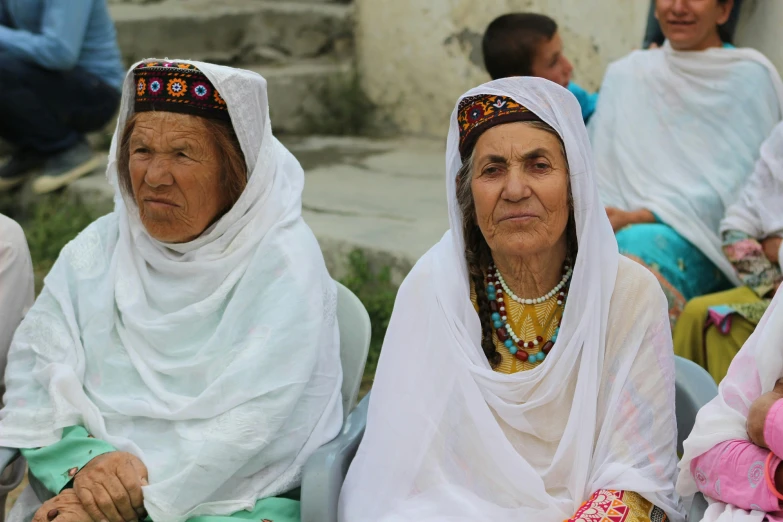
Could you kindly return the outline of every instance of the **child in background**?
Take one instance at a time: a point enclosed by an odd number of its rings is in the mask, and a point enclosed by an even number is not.
[[[492,79],[496,79],[517,76],[533,76],[545,78],[569,89],[579,102],[583,118],[586,124],[595,109],[598,98],[598,93],[590,93],[571,81],[573,66],[563,53],[563,45],[556,22],[548,16],[534,13],[510,13],[499,17],[490,23],[484,35],[482,45],[485,66]]]

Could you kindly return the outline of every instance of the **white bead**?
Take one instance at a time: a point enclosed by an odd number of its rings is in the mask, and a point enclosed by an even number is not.
[[[534,340],[532,341],[534,346],[538,346],[539,343],[538,340]]]
[[[505,316],[501,316],[502,321],[505,321],[503,322],[507,321],[507,316],[503,315]]]

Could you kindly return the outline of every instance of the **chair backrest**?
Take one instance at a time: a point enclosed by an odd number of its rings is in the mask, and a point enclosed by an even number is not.
[[[675,356],[675,397],[676,417],[678,432],[677,450],[679,455],[683,455],[683,443],[693,429],[698,411],[715,397],[718,393],[718,387],[709,373],[694,362]]]
[[[349,415],[356,403],[369,350],[371,334],[371,324],[369,316],[361,301],[347,288],[338,282],[335,282],[337,287],[337,317],[339,326],[341,359],[343,374],[342,394],[344,419]]]

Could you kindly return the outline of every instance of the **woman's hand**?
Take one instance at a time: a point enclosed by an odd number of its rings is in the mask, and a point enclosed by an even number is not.
[[[32,522],[92,522],[90,515],[87,513],[78,497],[72,489],[66,489],[58,495],[44,503],[38,510],[33,517]]]
[[[780,247],[783,242],[783,238],[777,237],[770,237],[761,241],[762,248],[765,255],[771,263],[777,264],[780,263],[779,257]]]
[[[767,415],[773,404],[779,400],[783,399],[783,378],[776,382],[775,388],[771,391],[762,395],[752,403],[748,416],[747,423],[747,430],[750,440],[756,445],[763,448],[768,449],[764,436],[764,428]]]
[[[76,474],[73,489],[93,522],[130,522],[144,518],[142,486],[147,484],[148,475],[146,467],[136,456],[125,452],[112,452],[99,456],[92,460]]]
[[[649,211],[645,209],[634,211],[626,211],[612,207],[606,207],[606,212],[615,233],[624,228],[630,225],[638,223],[655,223],[655,216]]]

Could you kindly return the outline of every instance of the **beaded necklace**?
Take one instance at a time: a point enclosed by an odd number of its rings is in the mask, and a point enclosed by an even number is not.
[[[541,335],[530,341],[522,340],[513,330],[508,322],[504,299],[504,293],[523,306],[543,303],[557,295],[557,306],[565,307],[568,285],[573,271],[568,265],[564,266],[564,273],[559,283],[549,292],[541,297],[533,299],[520,298],[513,293],[494,264],[489,267],[487,278],[487,292],[492,313],[491,318],[498,340],[520,361],[533,363],[542,362],[550,352],[557,340],[560,328],[559,323],[551,339],[545,342]],[[538,352],[534,354],[527,352],[538,347],[542,345]],[[549,328],[550,323],[545,327],[544,332]]]

